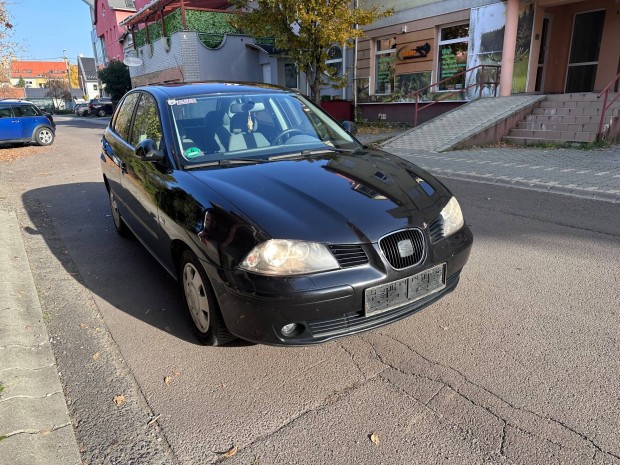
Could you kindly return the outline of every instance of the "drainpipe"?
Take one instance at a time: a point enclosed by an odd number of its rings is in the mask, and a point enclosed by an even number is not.
[[[517,34],[519,14],[519,0],[507,0],[507,6],[505,32],[504,39],[502,57],[500,80],[500,96],[510,96],[512,89],[513,74],[515,54]]]

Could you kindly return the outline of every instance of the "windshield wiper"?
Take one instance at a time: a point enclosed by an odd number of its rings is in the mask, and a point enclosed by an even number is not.
[[[328,148],[314,149],[308,149],[297,152],[290,153],[281,155],[276,155],[268,157],[268,160],[272,161],[277,160],[289,159],[317,155],[327,154],[335,152],[342,153],[349,153],[353,152],[353,150],[337,148],[333,147]]]
[[[224,167],[236,165],[240,165],[261,164],[266,162],[266,160],[258,158],[232,158],[228,159],[223,159],[191,165],[184,167],[188,170],[207,167],[217,166]]]

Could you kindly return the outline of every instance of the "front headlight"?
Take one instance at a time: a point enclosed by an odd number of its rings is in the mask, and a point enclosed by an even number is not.
[[[275,276],[313,273],[321,271],[325,271],[339,268],[338,263],[325,245],[319,243],[289,240],[272,239],[258,245],[249,253],[240,265],[241,269],[259,274]]]
[[[452,197],[448,203],[444,208],[440,214],[443,219],[444,227],[444,237],[447,237],[455,233],[459,230],[464,226],[464,221],[461,209],[459,204],[455,197]]]

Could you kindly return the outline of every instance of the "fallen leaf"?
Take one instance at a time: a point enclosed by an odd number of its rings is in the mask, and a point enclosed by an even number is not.
[[[172,378],[169,376],[165,376],[164,379],[164,381],[166,385],[170,385],[172,381]]]
[[[125,397],[122,395],[118,395],[120,396],[115,396],[114,399],[113,399],[117,406],[120,406],[124,404],[125,402]]]
[[[233,447],[223,454],[223,457],[228,458],[232,457],[233,456],[237,453],[239,447],[235,446]]]
[[[376,445],[378,445],[380,444],[380,440],[377,434],[376,433],[372,433],[370,436],[370,440]]]
[[[175,370],[174,369],[173,374],[175,377],[180,375],[181,373],[179,371]]]
[[[100,352],[95,352],[97,353],[93,354],[92,358],[95,362],[96,361],[98,360],[100,356]]]
[[[80,327],[83,329],[87,329],[88,327],[88,325],[83,323],[80,323]]]

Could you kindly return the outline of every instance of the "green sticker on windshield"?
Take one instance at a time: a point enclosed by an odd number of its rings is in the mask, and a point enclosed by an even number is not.
[[[184,152],[184,156],[189,159],[194,158],[195,158],[201,155],[201,152],[199,148],[195,147],[190,147]]]

